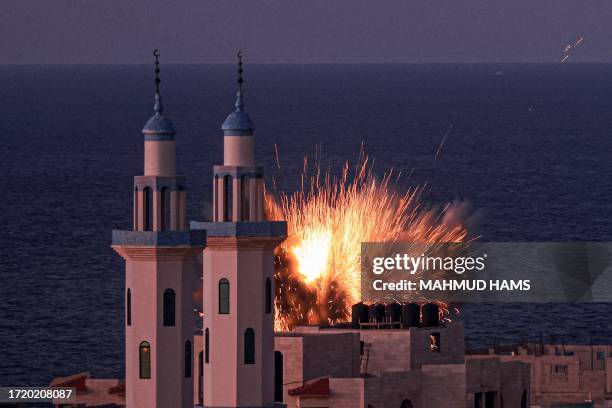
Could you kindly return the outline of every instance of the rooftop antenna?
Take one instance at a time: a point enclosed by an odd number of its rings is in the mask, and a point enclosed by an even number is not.
[[[155,80],[154,78],[155,86],[155,98],[154,113],[161,115],[163,111],[163,107],[161,101],[160,88],[160,84],[161,80],[159,75],[160,71],[159,64],[160,51],[157,49],[153,49],[153,55],[155,59]]]

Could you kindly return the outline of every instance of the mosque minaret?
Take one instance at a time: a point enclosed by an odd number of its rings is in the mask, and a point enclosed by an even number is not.
[[[126,280],[125,305],[126,405],[131,408],[180,408],[193,407],[194,383],[194,327],[192,299],[199,285],[203,285],[203,401],[205,407],[272,407],[274,401],[274,248],[286,237],[286,223],[264,221],[264,168],[257,166],[254,154],[254,125],[244,109],[242,55],[238,54],[238,88],[234,110],[223,123],[223,164],[213,168],[213,221],[192,222],[189,229],[185,223],[186,178],[176,175],[175,127],[164,115],[160,92],[159,52],[155,50],[155,97],[154,114],[144,126],[144,175],[134,177],[134,214],[133,231],[113,231],[113,248],[126,260]]]
[[[203,273],[204,387],[204,407],[272,407],[274,400],[274,249],[286,237],[286,223],[265,221],[263,205],[264,181],[262,167],[257,166],[254,154],[254,127],[251,119],[244,109],[242,57],[238,52],[238,88],[234,110],[222,125],[224,144],[223,165],[213,167],[213,222],[191,222],[192,228],[206,230],[208,247],[204,250]]]
[[[125,362],[126,404],[131,408],[180,408],[193,407],[193,315],[192,296],[200,280],[198,276],[198,259],[205,245],[204,231],[187,231],[185,220],[185,202],[186,198],[185,177],[175,175],[175,128],[169,119],[164,116],[160,92],[159,63],[159,52],[155,50],[155,97],[154,114],[144,126],[144,175],[134,177],[134,214],[133,231],[113,231],[112,248],[125,259]]]

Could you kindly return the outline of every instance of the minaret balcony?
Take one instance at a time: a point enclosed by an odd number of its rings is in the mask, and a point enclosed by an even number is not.
[[[208,222],[190,221],[190,227],[192,231],[201,230],[205,230],[208,237],[256,237],[285,238],[287,234],[287,223],[284,221],[263,221],[255,222],[251,221],[239,222]]]
[[[127,246],[156,247],[200,247],[202,248],[206,246],[206,231],[202,230],[172,231],[144,231],[112,230],[112,246]]]
[[[192,230],[205,230],[207,235],[207,249],[214,250],[272,250],[281,243],[283,242],[287,235],[287,223],[283,221],[233,222],[203,222],[191,221],[190,226]]]

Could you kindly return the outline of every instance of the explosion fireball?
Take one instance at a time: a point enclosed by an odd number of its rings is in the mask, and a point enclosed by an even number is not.
[[[367,156],[362,153],[352,175],[347,161],[340,176],[334,176],[328,172],[322,173],[317,162],[311,171],[305,158],[300,190],[291,194],[266,194],[267,219],[288,221],[288,238],[276,249],[275,276],[277,292],[275,298],[275,327],[276,331],[289,330],[300,324],[330,324],[349,321],[351,317],[351,305],[360,301],[360,255],[362,242],[421,242],[436,243],[465,241],[468,231],[457,218],[454,204],[449,204],[440,211],[428,210],[421,203],[422,188],[411,188],[400,194],[393,184],[396,178],[392,171],[386,172],[381,180],[375,177]]]

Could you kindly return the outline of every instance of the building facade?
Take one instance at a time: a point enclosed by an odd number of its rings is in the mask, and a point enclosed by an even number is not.
[[[504,362],[522,362],[530,365],[531,391],[531,403],[533,408],[556,408],[561,407],[590,408],[612,408],[612,346],[604,345],[524,343],[516,345],[493,347],[486,349],[471,351],[468,359],[475,360],[495,356]]]

